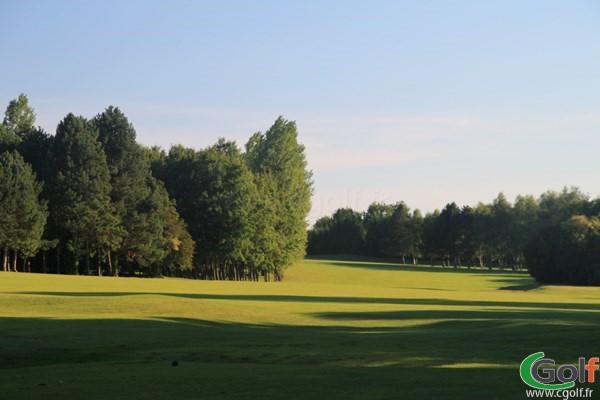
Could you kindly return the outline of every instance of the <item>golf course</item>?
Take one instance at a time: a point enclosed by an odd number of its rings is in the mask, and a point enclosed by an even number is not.
[[[540,286],[526,273],[404,265],[367,259],[340,257],[307,258],[287,270],[284,282],[199,281],[169,278],[149,279],[53,275],[0,272],[0,389],[4,399],[298,399],[388,399],[393,398],[478,399],[525,398],[526,386],[519,377],[518,366],[525,357],[541,350],[561,364],[576,362],[578,356],[597,356],[600,315],[600,287]]]

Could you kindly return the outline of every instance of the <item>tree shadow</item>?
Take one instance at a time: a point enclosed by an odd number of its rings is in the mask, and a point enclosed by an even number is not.
[[[590,312],[578,310],[562,311],[548,309],[530,310],[497,310],[493,309],[475,310],[413,310],[365,312],[336,312],[312,313],[311,315],[318,318],[337,321],[390,321],[394,320],[399,321],[421,320],[426,321],[444,321],[435,323],[445,326],[452,326],[470,321],[490,321],[494,327],[504,326],[508,323],[542,323],[552,325],[580,325],[597,326],[600,322],[600,307],[596,306],[595,312]]]
[[[419,306],[427,305],[432,306],[449,306],[482,308],[487,307],[499,307],[503,308],[557,310],[588,311],[600,311],[600,303],[575,303],[553,302],[531,302],[472,300],[460,300],[433,298],[411,298],[324,296],[286,295],[249,295],[190,293],[150,292],[47,292],[28,291],[12,293],[23,295],[61,296],[70,297],[108,297],[152,295],[176,297],[199,300],[209,300],[273,302],[322,303],[370,304],[412,305]]]
[[[312,261],[320,261],[329,265],[341,267],[366,269],[371,270],[396,271],[409,271],[424,272],[447,273],[459,273],[491,275],[512,275],[529,277],[528,273],[524,271],[500,270],[494,269],[494,270],[475,268],[470,268],[463,266],[455,268],[449,267],[422,265],[413,265],[403,264],[389,260],[374,259],[364,258],[366,259],[350,257],[345,260],[322,258],[307,258]]]
[[[375,322],[373,326],[322,326],[230,323],[189,318],[96,319],[0,318],[3,334],[0,349],[0,386],[6,388],[15,374],[30,376],[44,366],[79,380],[88,370],[95,371],[97,383],[105,386],[116,369],[128,377],[133,388],[144,391],[138,380],[159,390],[162,384],[169,385],[167,374],[171,369],[172,360],[177,360],[186,379],[181,383],[204,395],[187,396],[197,398],[229,398],[209,391],[216,388],[226,394],[231,390],[243,388],[249,393],[245,398],[305,398],[311,387],[320,385],[321,391],[311,395],[318,398],[396,398],[399,389],[408,398],[495,398],[486,395],[490,390],[502,399],[522,395],[523,385],[518,378],[517,365],[529,354],[541,351],[561,362],[573,361],[580,356],[592,356],[597,351],[595,343],[600,320],[595,313],[583,311],[506,311],[413,310],[382,312],[331,312],[314,315],[329,322],[354,320]],[[391,321],[412,322],[401,326],[385,326]],[[249,377],[268,386],[253,385]],[[37,393],[42,389],[35,388],[26,393]],[[140,378],[145,373],[151,374],[147,380]],[[282,382],[278,386],[267,382]]]

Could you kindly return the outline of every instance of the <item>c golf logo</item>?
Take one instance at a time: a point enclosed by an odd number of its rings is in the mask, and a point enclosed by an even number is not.
[[[538,352],[531,355],[524,359],[520,366],[520,375],[523,382],[532,387],[537,389],[550,390],[555,390],[568,389],[574,387],[577,380],[580,383],[593,383],[595,380],[594,372],[599,369],[600,358],[593,357],[586,361],[584,357],[578,358],[578,366],[572,365],[563,365],[555,369],[555,360],[548,358],[544,358],[544,352]],[[540,367],[549,365],[552,367],[546,367],[542,368]],[[557,381],[561,383],[553,383]]]

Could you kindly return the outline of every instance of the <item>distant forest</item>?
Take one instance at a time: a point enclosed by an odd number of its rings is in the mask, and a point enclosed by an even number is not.
[[[437,210],[424,216],[417,210],[412,211],[404,202],[393,204],[372,203],[366,212],[360,212],[347,208],[338,209],[333,215],[319,219],[309,233],[307,254],[350,254],[401,259],[402,263],[424,263],[456,268],[494,268],[518,270],[527,268],[538,281],[545,283],[566,283],[582,285],[600,285],[600,199],[592,200],[577,188],[564,188],[561,192],[547,191],[537,199],[530,195],[518,196],[512,205],[501,192],[490,204],[479,203],[473,207],[459,207],[454,202],[446,205],[441,211]]]
[[[296,124],[279,117],[268,131],[252,135],[242,152],[234,142],[221,139],[212,146],[199,150],[178,145],[167,152],[157,147],[145,147],[137,142],[135,129],[119,109],[112,106],[90,119],[68,113],[58,125],[54,136],[35,126],[36,114],[23,94],[8,104],[0,130],[0,262],[1,270],[69,274],[175,276],[204,279],[235,280],[281,280],[285,269],[305,254],[307,234],[306,218],[309,211],[312,192],[312,175],[307,169],[304,147],[298,143]]]

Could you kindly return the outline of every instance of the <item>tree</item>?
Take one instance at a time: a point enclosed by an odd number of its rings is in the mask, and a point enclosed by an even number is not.
[[[195,247],[195,243],[188,231],[185,223],[177,211],[174,201],[170,199],[167,192],[162,183],[157,182],[157,188],[162,198],[165,203],[162,209],[164,225],[163,234],[166,241],[167,251],[165,256],[159,263],[160,271],[156,271],[157,275],[165,271],[176,276],[180,276],[192,270]]]
[[[489,227],[490,231],[490,243],[494,245],[491,247],[493,252],[492,254],[498,262],[502,269],[506,265],[508,257],[513,255],[514,250],[511,246],[511,237],[513,221],[512,206],[503,193],[499,193],[496,199],[493,200],[491,207],[491,223]]]
[[[257,189],[253,176],[235,143],[221,139],[217,144],[206,149],[198,151],[180,146],[173,146],[167,155],[161,176],[165,179],[167,189],[176,202],[179,212],[187,224],[192,238],[198,245],[195,259],[199,268],[197,272],[200,278],[215,279],[249,279],[254,272],[247,270],[261,253],[254,253],[252,245],[259,233],[256,229],[257,219],[267,215],[255,215],[254,209],[260,206]]]
[[[308,233],[307,252],[309,255],[328,254],[335,254],[336,252],[334,248],[332,230],[333,232],[333,218],[329,216],[325,216],[318,219]]]
[[[523,196],[519,195],[516,199],[513,208],[513,214],[511,231],[509,247],[513,250],[515,269],[523,269],[524,257],[523,253],[525,245],[540,231],[540,223],[539,216],[540,212],[538,203],[533,196],[529,195]]]
[[[424,219],[419,209],[415,209],[411,216],[411,235],[412,239],[410,243],[409,252],[412,256],[413,260],[413,265],[416,265],[421,254],[423,243],[422,239],[424,226]]]
[[[8,151],[12,151],[16,149],[20,139],[17,135],[9,131],[6,125],[0,124],[0,153]]]
[[[460,255],[461,232],[460,227],[460,208],[453,202],[446,205],[436,220],[435,228],[439,233],[439,243],[442,254],[441,254],[445,259],[445,265],[450,265],[450,259],[455,268],[459,266],[461,262]]]
[[[412,221],[409,209],[403,201],[395,205],[393,213],[387,221],[386,228],[385,255],[392,257],[401,257],[404,265],[406,262],[405,257],[408,256],[415,247],[414,243],[417,239],[413,237],[414,229],[412,225]]]
[[[430,261],[431,265],[434,265],[434,260],[442,255],[443,251],[442,247],[440,232],[437,228],[440,212],[437,208],[433,213],[427,213],[423,221],[422,236],[421,238],[422,242],[422,248],[425,255],[427,255]]]
[[[525,261],[530,273],[538,282],[551,284],[562,283],[577,285],[600,285],[600,220],[596,217],[579,216],[572,217],[568,220],[556,225],[546,228],[532,239],[525,248]]]
[[[387,222],[394,211],[394,206],[392,205],[374,202],[369,206],[364,218],[364,224],[366,231],[366,251],[368,255],[375,256],[384,256],[387,239]]]
[[[553,226],[565,221],[575,215],[581,215],[585,213],[586,207],[589,201],[589,196],[581,192],[579,188],[575,187],[567,188],[565,186],[561,192],[548,191],[542,194],[539,199],[540,215],[540,221],[543,227]]]
[[[119,220],[110,198],[110,176],[104,152],[101,145],[97,140],[98,134],[94,126],[83,118],[68,114],[58,126],[54,144],[53,160],[55,173],[53,183],[51,215],[63,241],[72,256],[70,273],[79,273],[79,262],[83,258],[85,262],[83,273],[90,274],[90,258],[99,248],[108,250],[117,247],[123,235]]]
[[[133,274],[136,266],[147,268],[158,263],[166,254],[166,242],[163,233],[163,208],[167,206],[168,200],[164,201],[150,170],[150,161],[145,150],[136,141],[136,132],[124,114],[116,107],[110,106],[102,113],[97,115],[92,121],[93,125],[98,131],[98,138],[106,155],[106,160],[110,176],[110,198],[123,229],[124,238],[121,244],[116,247],[115,262],[108,262],[113,275],[119,275],[120,261],[126,263],[129,268],[129,275]],[[109,259],[111,251],[107,249]]]
[[[246,152],[245,157],[250,168],[255,174],[264,174],[272,176],[276,189],[275,197],[277,213],[275,217],[275,232],[279,237],[278,242],[282,243],[284,257],[275,272],[275,279],[280,281],[283,277],[283,271],[294,262],[300,259],[305,253],[307,238],[307,227],[306,218],[311,207],[312,185],[312,173],[307,170],[307,165],[304,146],[298,143],[297,139],[298,135],[295,122],[279,117],[271,128],[263,134],[259,132],[252,136],[246,145]]]
[[[2,262],[2,269],[6,271],[9,267],[9,254],[13,252],[12,269],[17,272],[17,260],[20,255],[24,261],[25,270],[29,267],[28,260],[35,255],[42,244],[42,236],[47,216],[47,204],[39,198],[43,186],[37,182],[31,166],[27,164],[17,152],[4,152],[0,156],[0,249],[3,253]]]
[[[494,245],[491,234],[492,214],[492,208],[490,204],[485,204],[480,202],[472,209],[473,217],[473,234],[472,238],[473,254],[477,260],[480,268],[486,268],[486,257],[489,258],[493,251],[492,249]],[[488,269],[492,268],[491,264],[488,264]]]
[[[17,99],[11,100],[5,112],[5,116],[3,122],[3,124],[7,129],[9,133],[22,137],[26,135],[33,130],[36,118],[35,111],[29,105],[27,96],[21,93]]]
[[[326,217],[318,220],[313,229],[309,231],[308,252],[311,254],[360,254],[364,253],[366,232],[363,223],[361,214],[349,208],[340,208],[334,212],[332,217]]]
[[[45,132],[42,128],[34,129],[21,139],[20,140],[16,147],[17,151],[21,154],[25,161],[31,165],[33,170],[38,178],[44,181],[48,180],[50,176],[50,155],[53,144],[54,137]]]

